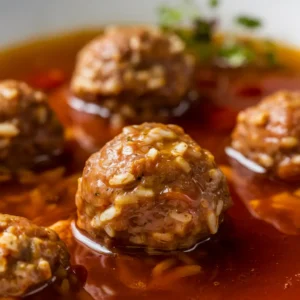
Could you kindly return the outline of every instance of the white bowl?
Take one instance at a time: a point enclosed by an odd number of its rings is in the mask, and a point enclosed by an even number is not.
[[[95,26],[104,24],[119,23],[152,23],[156,21],[156,9],[160,3],[177,3],[180,1],[156,0],[54,0],[0,0],[0,48],[10,44],[37,37],[42,35],[71,30],[78,28]],[[300,46],[300,34],[298,30],[299,20],[300,0],[220,0],[220,5],[213,14],[220,16],[224,30],[231,30],[233,17],[242,13],[252,16],[256,16],[264,20],[264,24],[263,28],[259,30],[259,34],[268,37]],[[207,0],[196,0],[204,14],[212,14],[212,11],[208,9]]]

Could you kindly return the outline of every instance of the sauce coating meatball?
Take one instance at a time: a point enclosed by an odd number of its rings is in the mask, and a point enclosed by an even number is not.
[[[55,275],[55,271],[60,267],[68,268],[69,264],[69,255],[64,244],[53,230],[41,227],[35,225],[25,218],[0,214],[0,296],[6,297],[9,296],[21,296],[33,288],[50,280]]]
[[[50,108],[48,104],[46,95],[39,91],[34,90],[25,83],[11,80],[0,81],[0,161],[1,173],[15,171],[18,169],[29,169],[42,162],[47,161],[61,153],[63,148],[63,130],[54,113]]]
[[[193,57],[185,53],[184,44],[177,36],[164,33],[157,28],[143,27],[123,27],[107,29],[104,34],[95,39],[85,46],[78,55],[77,64],[71,85],[71,90],[75,96],[89,102],[96,102],[110,112],[113,119],[121,121],[139,122],[153,120],[160,120],[168,115],[170,109],[177,107],[189,90],[193,81],[192,76],[194,72],[194,62]]]
[[[87,160],[82,177],[79,182],[76,200],[78,211],[78,226],[86,231],[94,237],[103,238],[104,245],[111,245],[138,246],[164,250],[171,250],[189,248],[193,246],[202,239],[216,233],[224,211],[232,204],[225,177],[217,166],[211,153],[203,149],[184,132],[182,128],[175,125],[166,125],[155,123],[145,123],[141,125],[125,127],[122,133],[109,142],[98,152],[94,154]]]
[[[249,108],[243,111],[238,115],[237,124],[232,135],[232,147],[240,152],[246,157],[254,161],[281,179],[289,181],[300,179],[300,92],[280,91],[263,99],[258,105]]]

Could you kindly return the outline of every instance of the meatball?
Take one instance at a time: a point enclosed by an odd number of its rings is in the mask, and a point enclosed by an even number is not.
[[[160,120],[170,113],[170,110],[178,106],[182,99],[190,91],[194,69],[194,62],[193,57],[185,53],[185,45],[177,36],[165,33],[156,28],[143,27],[108,28],[104,34],[98,37],[85,46],[78,55],[77,62],[71,85],[71,90],[76,97],[89,102],[96,102],[107,110],[114,120],[136,122]]]
[[[54,231],[43,227],[38,227],[25,218],[0,214],[0,297],[15,296],[22,296],[32,289],[50,280],[55,275],[55,271],[62,267],[67,268],[69,265],[69,255],[65,245]]]
[[[299,141],[300,137],[300,92],[280,91],[267,97],[255,106],[249,108],[243,111],[238,115],[237,124],[232,135],[232,147],[241,153],[246,157],[264,167],[266,171],[283,180],[291,181],[300,179],[300,145]]]
[[[82,177],[79,181],[76,202],[78,210],[78,227],[84,229],[91,235],[104,241],[104,245],[138,246],[163,250],[172,250],[192,247],[202,239],[216,233],[224,211],[231,205],[231,200],[224,175],[217,166],[211,153],[203,149],[178,126],[153,123],[145,123],[141,125],[125,127],[122,133],[106,144],[99,152],[95,153],[87,160]]]
[[[48,105],[46,95],[39,91],[34,90],[25,83],[11,80],[0,81],[0,166],[2,172],[9,171],[15,171],[19,169],[30,169],[39,163],[44,163],[61,153],[63,148],[63,130],[55,115]]]

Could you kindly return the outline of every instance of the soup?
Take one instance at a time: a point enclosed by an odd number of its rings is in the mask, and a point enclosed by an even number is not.
[[[229,211],[219,232],[207,241],[186,252],[160,253],[153,255],[138,251],[134,252],[101,253],[91,249],[73,237],[69,227],[70,222],[76,218],[75,194],[77,189],[77,180],[80,176],[86,160],[95,149],[108,140],[106,123],[97,116],[75,111],[68,104],[69,94],[69,81],[74,67],[76,54],[85,43],[101,32],[85,30],[59,37],[46,39],[4,51],[0,55],[0,79],[12,78],[23,80],[35,87],[46,91],[50,99],[50,104],[65,127],[67,139],[65,155],[57,168],[43,172],[38,176],[31,173],[22,174],[20,183],[6,183],[1,186],[1,212],[25,217],[40,225],[49,226],[59,221],[67,220],[56,227],[69,249],[74,272],[82,283],[86,280],[84,287],[55,288],[51,285],[37,293],[29,295],[28,299],[137,299],[163,299],[167,298],[190,299],[286,299],[298,299],[300,291],[300,265],[298,254],[300,250],[299,231],[300,204],[297,184],[286,184],[249,170],[237,156],[225,150],[229,145],[231,131],[235,125],[237,113],[242,109],[255,104],[263,97],[279,89],[297,90],[300,85],[300,57],[297,51],[283,47],[278,47],[279,58],[284,67],[263,69],[251,67],[233,69],[199,65],[195,77],[195,84],[199,96],[187,113],[181,116],[173,116],[169,123],[180,124],[201,146],[212,152],[228,180],[234,205]],[[88,129],[78,140],[78,131],[74,130],[74,123]],[[82,238],[82,233],[72,222],[73,234]],[[92,135],[91,142],[87,133]]]

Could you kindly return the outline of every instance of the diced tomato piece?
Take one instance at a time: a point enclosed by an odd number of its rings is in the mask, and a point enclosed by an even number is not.
[[[66,75],[65,74],[62,70],[58,69],[52,69],[44,71],[38,72],[32,75],[26,80],[29,84],[35,88],[45,90],[50,90],[56,88],[61,85],[65,83],[66,79]]]

